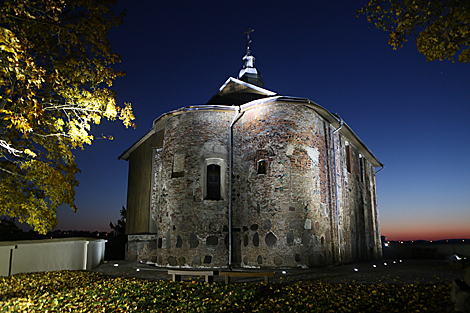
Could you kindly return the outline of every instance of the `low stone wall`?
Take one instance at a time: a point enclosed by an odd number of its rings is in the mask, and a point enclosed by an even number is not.
[[[141,234],[137,235],[128,235],[128,239],[125,260],[135,260],[143,262],[152,262],[156,263],[157,247],[157,235],[149,234]]]
[[[0,242],[0,276],[8,276],[20,273],[48,271],[71,270],[90,270],[98,266],[104,260],[105,244],[108,240],[87,238],[62,238],[60,239],[28,240],[20,241]]]

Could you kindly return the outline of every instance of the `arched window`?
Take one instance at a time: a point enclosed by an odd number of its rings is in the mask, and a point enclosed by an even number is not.
[[[260,174],[266,174],[266,161],[264,160],[259,160],[258,163],[257,173]]]
[[[207,192],[206,199],[209,200],[221,200],[220,170],[220,166],[216,164],[211,164],[207,166],[207,180],[206,178],[207,184]]]

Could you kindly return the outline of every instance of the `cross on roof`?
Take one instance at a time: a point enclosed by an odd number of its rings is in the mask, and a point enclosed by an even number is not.
[[[250,38],[250,33],[255,31],[253,30],[255,29],[253,29],[248,26],[247,29],[248,30],[243,33],[246,34],[247,34],[247,39],[249,42]]]
[[[244,34],[247,34],[247,50],[249,50],[249,46],[252,41],[250,39],[250,33],[255,31],[253,30],[255,29],[253,29],[248,26],[246,32],[245,30]]]

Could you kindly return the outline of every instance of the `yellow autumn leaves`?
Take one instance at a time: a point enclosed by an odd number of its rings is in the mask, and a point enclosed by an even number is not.
[[[119,55],[112,51],[107,35],[111,28],[122,23],[123,17],[112,12],[113,0],[72,0],[58,1],[24,0],[20,1],[4,0],[0,5],[0,215],[15,217],[30,224],[36,230],[43,233],[57,225],[56,208],[64,203],[74,208],[74,189],[78,184],[74,177],[78,171],[71,151],[93,143],[92,126],[100,123],[102,119],[114,120],[119,119],[126,127],[135,127],[132,107],[127,103],[121,107],[116,104],[114,91],[110,89],[114,80],[126,74],[113,69],[113,65],[120,61]],[[55,180],[43,178],[50,177]]]
[[[415,37],[418,50],[430,61],[437,60],[448,60],[466,63],[470,62],[470,2],[457,0],[443,1],[415,0],[371,0],[368,4],[359,10],[358,14],[365,14],[368,22],[374,24],[376,28],[383,30],[389,34],[388,44],[395,49],[399,48],[411,37]]]
[[[185,282],[157,281],[107,277],[96,273],[80,271],[61,271],[55,272],[20,274],[9,277],[0,278],[0,312],[20,312],[24,310],[32,312],[249,312],[415,312],[453,312],[453,306],[450,300],[450,284],[412,285],[396,285],[378,284],[374,285],[336,284],[325,284],[313,282],[300,282],[285,284],[231,284],[227,285],[220,283],[210,284],[198,282]]]

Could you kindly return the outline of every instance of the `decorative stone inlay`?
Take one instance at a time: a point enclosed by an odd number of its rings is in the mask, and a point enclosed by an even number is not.
[[[217,246],[218,244],[218,237],[214,235],[207,237],[206,240],[206,246]]]
[[[308,229],[308,230],[312,229],[312,223],[311,219],[307,219],[305,220],[304,229]]]
[[[293,230],[291,230],[287,233],[286,237],[287,243],[289,246],[293,245],[294,241],[295,237],[294,239],[294,234]]]
[[[299,228],[300,224],[299,220],[295,220],[297,219],[293,220],[289,223],[289,229],[295,229]]]
[[[301,238],[302,242],[302,244],[307,245],[310,243],[310,235],[307,231],[303,233]]]
[[[193,258],[191,266],[200,266],[201,264],[201,257],[198,255]]]
[[[257,259],[257,263],[260,264],[264,263],[263,262],[263,259],[261,255],[258,255]]]
[[[185,154],[175,154],[174,156],[173,171],[175,173],[177,173],[184,172]]]
[[[186,263],[186,261],[184,257],[179,257],[178,259],[178,263],[180,266],[184,266]]]
[[[173,256],[169,256],[167,260],[169,265],[172,266],[177,266],[178,264],[177,260]]]
[[[171,247],[171,231],[172,230],[168,229],[166,237],[166,248],[169,250]]]
[[[212,256],[208,255],[207,254],[204,258],[204,264],[210,264],[212,260]]]
[[[271,232],[270,232],[266,235],[265,239],[266,245],[271,246],[275,245],[277,241],[277,237]]]
[[[182,246],[182,239],[180,235],[177,236],[176,248],[181,248]]]
[[[275,255],[274,260],[275,265],[282,265],[283,262],[281,257],[277,256],[276,257]]]
[[[301,262],[301,258],[300,254],[296,253],[295,256],[295,262]]]
[[[264,221],[263,225],[263,229],[268,230],[270,230],[272,226],[272,224],[271,220],[268,219]]]
[[[250,228],[252,231],[257,231],[258,229],[258,224],[252,224]]]
[[[257,231],[253,236],[253,245],[256,247],[260,246],[259,245],[259,235]]]
[[[191,233],[190,236],[189,240],[190,246],[190,248],[197,248],[199,244],[199,241],[196,235],[197,234]]]

